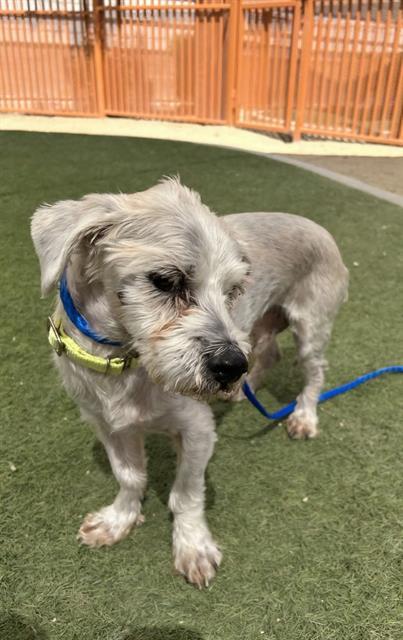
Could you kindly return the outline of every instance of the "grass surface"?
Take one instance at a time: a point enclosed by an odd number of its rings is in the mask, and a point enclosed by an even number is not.
[[[280,640],[400,640],[403,636],[401,577],[403,380],[397,376],[378,380],[320,407],[321,436],[312,442],[290,442],[282,426],[270,431],[250,404],[215,405],[219,440],[208,470],[207,513],[210,526],[224,550],[224,562],[212,587],[201,593],[171,573],[171,526],[166,504],[175,466],[170,446],[162,436],[149,439],[149,488],[144,508],[147,523],[114,548],[94,551],[78,547],[74,537],[84,513],[111,502],[117,489],[104,454],[89,429],[81,425],[76,408],[65,395],[52,367],[44,327],[51,300],[40,301],[38,264],[29,238],[29,218],[38,204],[100,191],[136,191],[150,186],[164,174],[180,173],[183,181],[201,192],[204,201],[219,213],[247,210],[280,210],[305,214],[328,228],[336,237],[351,275],[350,299],[338,318],[329,352],[328,387],[379,366],[403,363],[402,282],[402,210],[290,166],[233,151],[161,141],[10,132],[0,134],[1,285],[2,321],[0,328],[2,380],[0,387],[3,513],[0,520],[2,547],[0,640],[56,639],[77,640],[226,640],[265,638]],[[293,348],[286,334],[282,340],[284,358],[270,375],[259,397],[272,409],[295,397],[301,381],[293,365]]]

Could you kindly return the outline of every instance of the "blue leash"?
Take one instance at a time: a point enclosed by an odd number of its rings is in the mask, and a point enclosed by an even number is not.
[[[387,373],[403,373],[403,366],[398,365],[381,368],[360,376],[354,380],[324,392],[319,397],[318,403],[321,403],[339,395],[343,394],[359,386],[368,381]],[[263,416],[271,420],[280,420],[291,414],[297,404],[295,400],[284,407],[273,413],[269,413],[256,397],[246,380],[243,385],[243,391],[246,397]]]

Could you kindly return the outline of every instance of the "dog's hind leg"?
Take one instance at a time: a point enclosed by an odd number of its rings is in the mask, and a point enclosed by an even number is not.
[[[86,516],[79,530],[78,539],[83,543],[91,547],[108,546],[113,544],[126,537],[134,524],[140,525],[143,521],[141,513],[141,502],[146,484],[146,464],[143,434],[130,428],[110,433],[104,428],[98,430],[98,435],[106,450],[113,473],[120,486],[120,490],[112,504]]]
[[[181,404],[181,408],[169,417],[171,429],[177,435],[176,440],[178,456],[178,461],[176,478],[170,494],[169,505],[174,517],[173,532],[173,552],[175,569],[189,581],[200,588],[208,585],[221,561],[221,554],[215,543],[209,530],[204,513],[205,471],[213,451],[216,438],[212,413],[209,407],[188,398],[185,405]]]
[[[318,432],[317,402],[324,383],[324,371],[327,363],[324,354],[331,333],[331,323],[327,320],[322,320],[321,324],[311,317],[294,321],[290,320],[290,324],[297,345],[299,362],[303,369],[305,381],[305,385],[297,400],[296,408],[287,421],[287,430],[290,436],[295,439],[312,438],[316,436]]]

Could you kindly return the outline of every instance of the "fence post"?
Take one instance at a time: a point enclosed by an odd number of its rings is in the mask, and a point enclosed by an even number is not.
[[[285,128],[291,132],[291,126],[293,111],[295,103],[296,72],[299,53],[299,40],[301,28],[301,6],[302,0],[297,0],[295,5],[293,23],[291,42],[290,61],[290,67],[287,91],[287,99],[285,121]]]
[[[236,119],[237,64],[238,60],[239,49],[242,45],[240,41],[242,32],[242,4],[241,0],[231,0],[229,19],[229,32],[228,55],[228,69],[226,87],[227,100],[226,101],[226,119],[228,124],[233,125]]]
[[[101,117],[105,116],[105,94],[104,85],[103,62],[103,35],[103,29],[104,13],[103,0],[94,0],[94,63],[98,114]]]
[[[307,80],[312,49],[312,41],[314,24],[313,17],[314,0],[307,0],[304,4],[303,30],[301,50],[300,71],[297,80],[297,92],[296,111],[295,126],[292,136],[294,141],[300,140],[301,136],[301,130],[304,121],[305,103],[307,84]]]

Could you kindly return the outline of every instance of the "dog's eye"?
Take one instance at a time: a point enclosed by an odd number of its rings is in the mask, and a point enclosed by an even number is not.
[[[153,285],[159,290],[165,292],[172,292],[176,291],[177,287],[177,282],[168,276],[162,274],[154,273],[149,274],[149,278]]]

